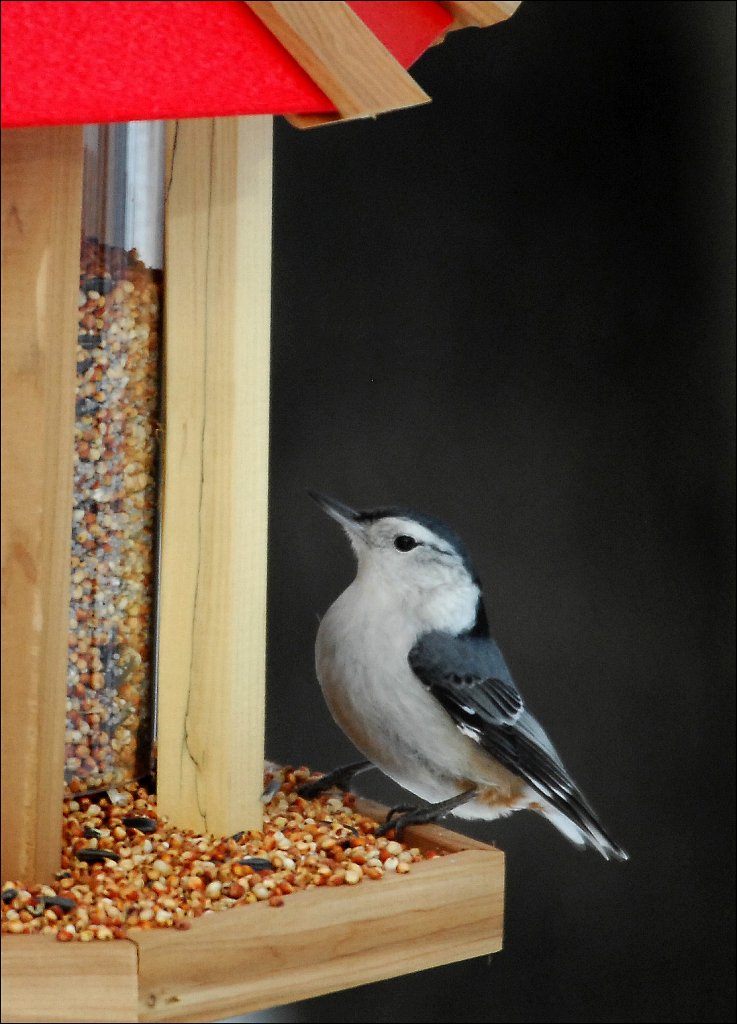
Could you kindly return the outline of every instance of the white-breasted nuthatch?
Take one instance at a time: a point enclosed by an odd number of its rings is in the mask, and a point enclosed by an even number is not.
[[[382,827],[382,831],[430,821],[450,811],[464,818],[494,819],[520,809],[537,810],[575,844],[596,848],[605,858],[628,859],[624,850],[610,838],[569,774],[542,727],[526,707],[488,627],[481,586],[462,541],[440,520],[396,507],[358,512],[331,498],[311,492],[310,496],[344,528],[357,558],[357,576],[326,612],[319,626],[316,645],[316,672],[326,701],[335,721],[368,760],[345,766],[302,788],[311,795],[334,784],[346,786],[355,773],[373,765],[431,806],[421,809],[404,807]]]

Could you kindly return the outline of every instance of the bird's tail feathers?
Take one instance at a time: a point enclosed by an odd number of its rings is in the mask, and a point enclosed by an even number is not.
[[[607,860],[625,861],[629,859],[628,853],[608,835],[594,819],[576,822],[558,810],[548,805],[542,813],[556,826],[563,835],[575,844],[583,848],[590,847],[596,850]]]

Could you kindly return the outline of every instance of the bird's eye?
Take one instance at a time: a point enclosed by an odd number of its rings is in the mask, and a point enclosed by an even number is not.
[[[412,537],[405,535],[399,535],[394,540],[394,545],[396,549],[402,552],[408,552],[417,546],[418,542]]]

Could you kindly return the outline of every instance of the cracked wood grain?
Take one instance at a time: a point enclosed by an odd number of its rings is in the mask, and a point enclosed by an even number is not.
[[[159,808],[180,826],[222,834],[262,825],[262,805],[266,579],[271,201],[271,118],[195,119],[170,125],[166,225],[164,437],[159,623],[157,779]]]

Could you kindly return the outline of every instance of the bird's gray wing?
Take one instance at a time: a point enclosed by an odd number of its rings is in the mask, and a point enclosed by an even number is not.
[[[589,834],[603,831],[593,811],[569,775],[542,727],[526,708],[497,645],[490,638],[430,632],[420,638],[409,654],[409,663],[415,674],[451,717],[462,732],[473,739],[506,768],[523,779],[552,805]]]

